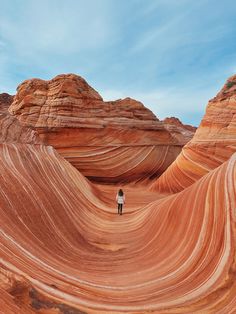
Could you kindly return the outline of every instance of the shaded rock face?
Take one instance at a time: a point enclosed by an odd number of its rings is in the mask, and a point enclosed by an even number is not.
[[[228,79],[222,90],[218,93],[216,97],[209,101],[206,110],[206,112],[193,138],[183,149],[181,153],[176,160],[160,178],[154,183],[152,188],[164,192],[177,192],[182,190],[193,183],[211,170],[217,167],[230,158],[231,155],[235,152],[236,148],[235,133],[236,135],[236,75]],[[173,178],[179,178],[176,180]]]
[[[102,182],[120,183],[150,180],[160,175],[175,159],[180,152],[183,145],[192,138],[193,132],[188,130],[181,124],[174,127],[157,119],[154,114],[141,103],[130,98],[114,101],[104,102],[101,96],[82,78],[72,74],[68,75],[60,75],[49,81],[34,79],[25,81],[18,87],[16,96],[9,110],[12,116],[16,117],[22,126],[28,127],[37,132],[43,144],[52,145],[64,157],[86,176],[92,180]]]
[[[7,109],[13,101],[13,97],[15,97],[6,93],[1,93],[0,96],[0,114],[6,111]]]

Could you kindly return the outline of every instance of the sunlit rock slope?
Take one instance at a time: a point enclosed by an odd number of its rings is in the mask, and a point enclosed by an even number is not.
[[[193,138],[184,148],[176,160],[160,178],[153,184],[152,188],[160,192],[178,192],[190,185],[201,177],[227,160],[236,151],[236,75],[228,79],[222,90],[218,93],[216,97],[209,101],[205,115]]]
[[[92,183],[71,163],[63,157],[63,153],[49,144],[46,133],[47,126],[36,127],[35,122],[29,121],[34,115],[34,106],[26,106],[32,115],[18,111],[16,97],[10,109],[11,115],[5,111],[0,117],[0,291],[0,313],[40,314],[123,313],[167,313],[232,314],[236,312],[236,264],[235,259],[236,237],[236,155],[235,151],[236,135],[233,125],[234,112],[236,104],[233,100],[222,107],[220,93],[213,101],[213,111],[209,114],[209,107],[195,138],[184,148],[183,152],[198,139],[198,149],[202,143],[209,144],[209,150],[195,151],[196,161],[192,159],[184,169],[193,172],[204,163],[198,157],[206,155],[206,171],[195,175],[194,180],[186,182],[187,172],[183,172],[184,162],[179,167],[180,171],[176,171],[176,165],[179,158],[183,158],[183,153],[151,187],[137,184],[122,185],[127,197],[123,216],[117,216],[115,195],[123,179],[122,174],[120,184],[106,185],[105,176],[100,176],[102,185]],[[161,125],[162,134],[170,134],[171,143],[177,141],[188,128],[181,126],[181,132],[177,127],[178,121],[171,118],[166,128],[164,121]],[[225,92],[226,99],[234,99],[236,93],[231,85]],[[172,193],[171,184],[183,184],[180,192]],[[14,119],[7,130],[3,127],[5,122]],[[212,118],[214,108],[218,108],[217,120]],[[228,106],[230,102],[231,120],[229,118]],[[163,181],[166,172],[170,180]],[[159,192],[161,181],[164,193]],[[55,140],[59,140],[59,133],[55,133]],[[73,142],[71,132],[67,140]],[[218,160],[219,163],[211,164],[211,160]],[[220,120],[223,132],[219,132]],[[49,135],[53,130],[48,126]],[[125,131],[130,129],[124,126]]]

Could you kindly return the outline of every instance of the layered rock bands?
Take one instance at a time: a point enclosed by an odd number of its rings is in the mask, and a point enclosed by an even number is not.
[[[226,83],[216,97],[209,101],[205,115],[202,120],[200,125],[193,138],[184,148],[181,153],[175,161],[161,177],[154,183],[152,188],[161,192],[177,192],[182,190],[193,183],[201,177],[227,160],[236,150],[236,76],[232,76]]]
[[[195,129],[190,129],[180,122],[176,124],[159,121],[149,109],[145,108],[143,104],[130,98],[114,101],[104,102],[101,96],[80,77],[72,75],[60,75],[49,81],[36,79],[25,81],[18,87],[16,96],[8,111],[24,126],[30,128],[37,132],[42,142],[47,145],[51,145],[87,177],[94,181],[120,183],[142,181],[160,176],[175,159],[180,152],[183,145],[187,143],[193,136]]]

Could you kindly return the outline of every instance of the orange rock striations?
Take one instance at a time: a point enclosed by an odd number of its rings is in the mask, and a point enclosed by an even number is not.
[[[235,152],[236,148],[235,133],[236,135],[236,75],[230,78],[216,97],[209,101],[205,114],[200,125],[191,141],[184,147],[181,153],[174,162],[157,181],[153,184],[152,189],[162,192],[177,192],[182,190],[193,183],[207,173],[220,165],[225,161]]]
[[[169,125],[158,120],[151,111],[145,108],[143,104],[135,100],[128,98],[121,100],[104,102],[101,96],[80,77],[72,74],[67,75],[60,75],[49,81],[36,79],[24,81],[18,88],[16,96],[8,111],[24,126],[30,127],[38,133],[41,141],[47,145],[52,145],[64,157],[86,176],[94,181],[120,183],[143,181],[158,177],[172,163],[180,152],[183,145],[192,138],[193,132],[186,129],[181,125],[168,130]]]

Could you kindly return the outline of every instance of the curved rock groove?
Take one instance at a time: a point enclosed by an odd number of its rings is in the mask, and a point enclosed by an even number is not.
[[[50,147],[1,144],[1,161],[0,165],[2,188],[0,193],[1,213],[1,263],[12,271],[26,278],[40,291],[45,295],[76,307],[109,312],[141,312],[149,310],[159,311],[171,307],[192,305],[216,290],[224,283],[233,261],[235,246],[235,195],[229,192],[235,191],[236,167],[236,153],[228,161],[179,194],[149,203],[141,209],[137,209],[120,217],[112,211],[112,204],[105,204],[96,198],[88,181]],[[158,195],[152,195],[153,199]]]

